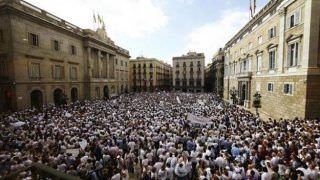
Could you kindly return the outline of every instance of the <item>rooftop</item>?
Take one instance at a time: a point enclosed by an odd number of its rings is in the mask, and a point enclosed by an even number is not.
[[[188,59],[193,59],[198,58],[196,59],[201,58],[205,58],[205,57],[204,53],[190,52],[189,52],[185,55],[184,55],[177,57],[173,57],[173,59],[186,59],[190,58]]]
[[[118,46],[114,44],[114,43],[110,38],[106,36],[106,31],[104,37],[100,36],[104,33],[100,32],[106,30],[101,28],[96,31],[89,29],[83,29],[71,23],[52,14],[23,0],[0,0],[0,7],[8,6],[9,7],[18,10],[31,16],[35,18],[39,19],[57,27],[61,28],[66,31],[76,34],[82,37],[88,36],[91,38],[95,39],[108,45],[112,47],[118,51],[118,52],[129,56],[129,51]]]

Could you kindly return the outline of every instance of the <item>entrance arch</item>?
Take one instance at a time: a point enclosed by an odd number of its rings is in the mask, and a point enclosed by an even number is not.
[[[37,109],[41,109],[43,105],[43,95],[41,91],[39,90],[36,90],[32,91],[30,95],[31,103],[31,107],[33,107]]]
[[[103,87],[105,88],[103,90],[104,94],[104,99],[108,99],[109,97],[109,89],[107,85]]]
[[[72,88],[71,91],[71,101],[74,102],[78,100],[78,89],[76,88]]]
[[[58,88],[58,89],[55,90],[53,94],[54,100],[54,104],[57,106],[59,106],[66,103],[63,101],[65,101],[63,95],[64,97],[63,92],[62,90]]]

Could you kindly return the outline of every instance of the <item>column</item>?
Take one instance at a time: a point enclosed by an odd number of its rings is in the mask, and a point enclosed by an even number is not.
[[[284,50],[286,43],[285,38],[286,20],[286,7],[283,7],[279,12],[280,17],[279,34],[279,43],[278,58],[279,56],[277,63],[278,72],[284,73],[284,68],[286,63],[286,59],[284,59],[284,54],[285,54]]]
[[[313,0],[305,0],[304,19],[303,18],[304,27],[303,44],[303,48],[301,45],[299,52],[303,52],[302,56],[300,61],[303,69],[307,69],[309,67],[309,63],[312,67],[317,67],[317,48],[316,48],[318,44],[317,37],[319,33],[319,31],[315,31],[319,29],[319,20],[317,17],[316,11],[313,10],[316,8],[316,4],[312,5],[312,1]],[[311,44],[311,40],[312,38],[312,42]]]
[[[100,50],[98,50],[97,59],[98,57],[98,74],[99,78],[102,78],[103,77],[102,70],[103,66],[102,61],[102,54]]]
[[[106,72],[107,70],[106,74],[106,78],[109,79],[110,75],[109,77],[110,67],[109,65],[110,57],[109,58],[110,54],[108,53],[106,53],[106,69],[107,67]]]
[[[84,66],[85,76],[85,81],[89,83],[85,83],[84,91],[85,97],[85,99],[91,99],[91,88],[90,84],[89,80],[90,81],[93,74],[92,73],[92,66],[91,62],[92,64],[91,55],[91,49],[89,46],[87,49],[87,60],[86,58]]]

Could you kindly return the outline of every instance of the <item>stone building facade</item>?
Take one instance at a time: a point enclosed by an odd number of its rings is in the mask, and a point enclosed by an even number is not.
[[[225,51],[224,99],[231,102],[230,92],[234,90],[237,94],[237,103],[247,108],[253,110],[252,105],[253,95],[258,91],[261,95],[262,107],[260,111],[273,118],[316,117],[320,117],[320,95],[319,91],[320,87],[320,42],[319,38],[320,34],[320,1],[316,0],[270,0],[266,6],[251,20],[225,45]]]
[[[220,48],[214,55],[212,59],[212,64],[213,82],[213,92],[214,92],[220,95],[221,98],[223,95],[223,91],[224,85],[223,87],[224,79],[224,52],[222,48]]]
[[[214,86],[213,88],[214,80],[214,75],[212,63],[209,63],[205,68],[205,80],[204,91],[210,93],[210,92],[214,92]]]
[[[130,62],[130,73],[131,90],[135,92],[139,92],[144,91],[152,92],[156,90],[171,90],[172,68],[169,64],[154,58],[137,57],[136,59],[131,59]]]
[[[59,104],[78,100],[91,99],[99,99],[123,92],[129,87],[129,70],[128,63],[130,55],[128,51],[117,46],[106,34],[104,27],[100,27],[97,31],[82,29],[22,0],[2,0],[0,3],[0,111],[14,110],[32,107],[41,107],[45,104]],[[117,61],[127,65],[117,64]]]
[[[204,90],[205,78],[205,58],[204,53],[189,52],[185,55],[183,55],[179,57],[173,57],[173,86],[174,90],[178,91],[189,92],[203,92]]]

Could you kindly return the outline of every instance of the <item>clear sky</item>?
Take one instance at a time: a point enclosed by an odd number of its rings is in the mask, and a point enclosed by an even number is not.
[[[82,28],[94,28],[93,17],[94,12],[99,13],[105,22],[108,35],[118,45],[129,50],[133,59],[138,56],[153,57],[163,60],[171,64],[172,56],[179,56],[190,51],[204,52],[206,56],[206,63],[209,63],[214,53],[228,41],[243,26],[249,21],[249,4],[250,0],[25,0]],[[257,9],[261,9],[269,0],[257,0]]]

